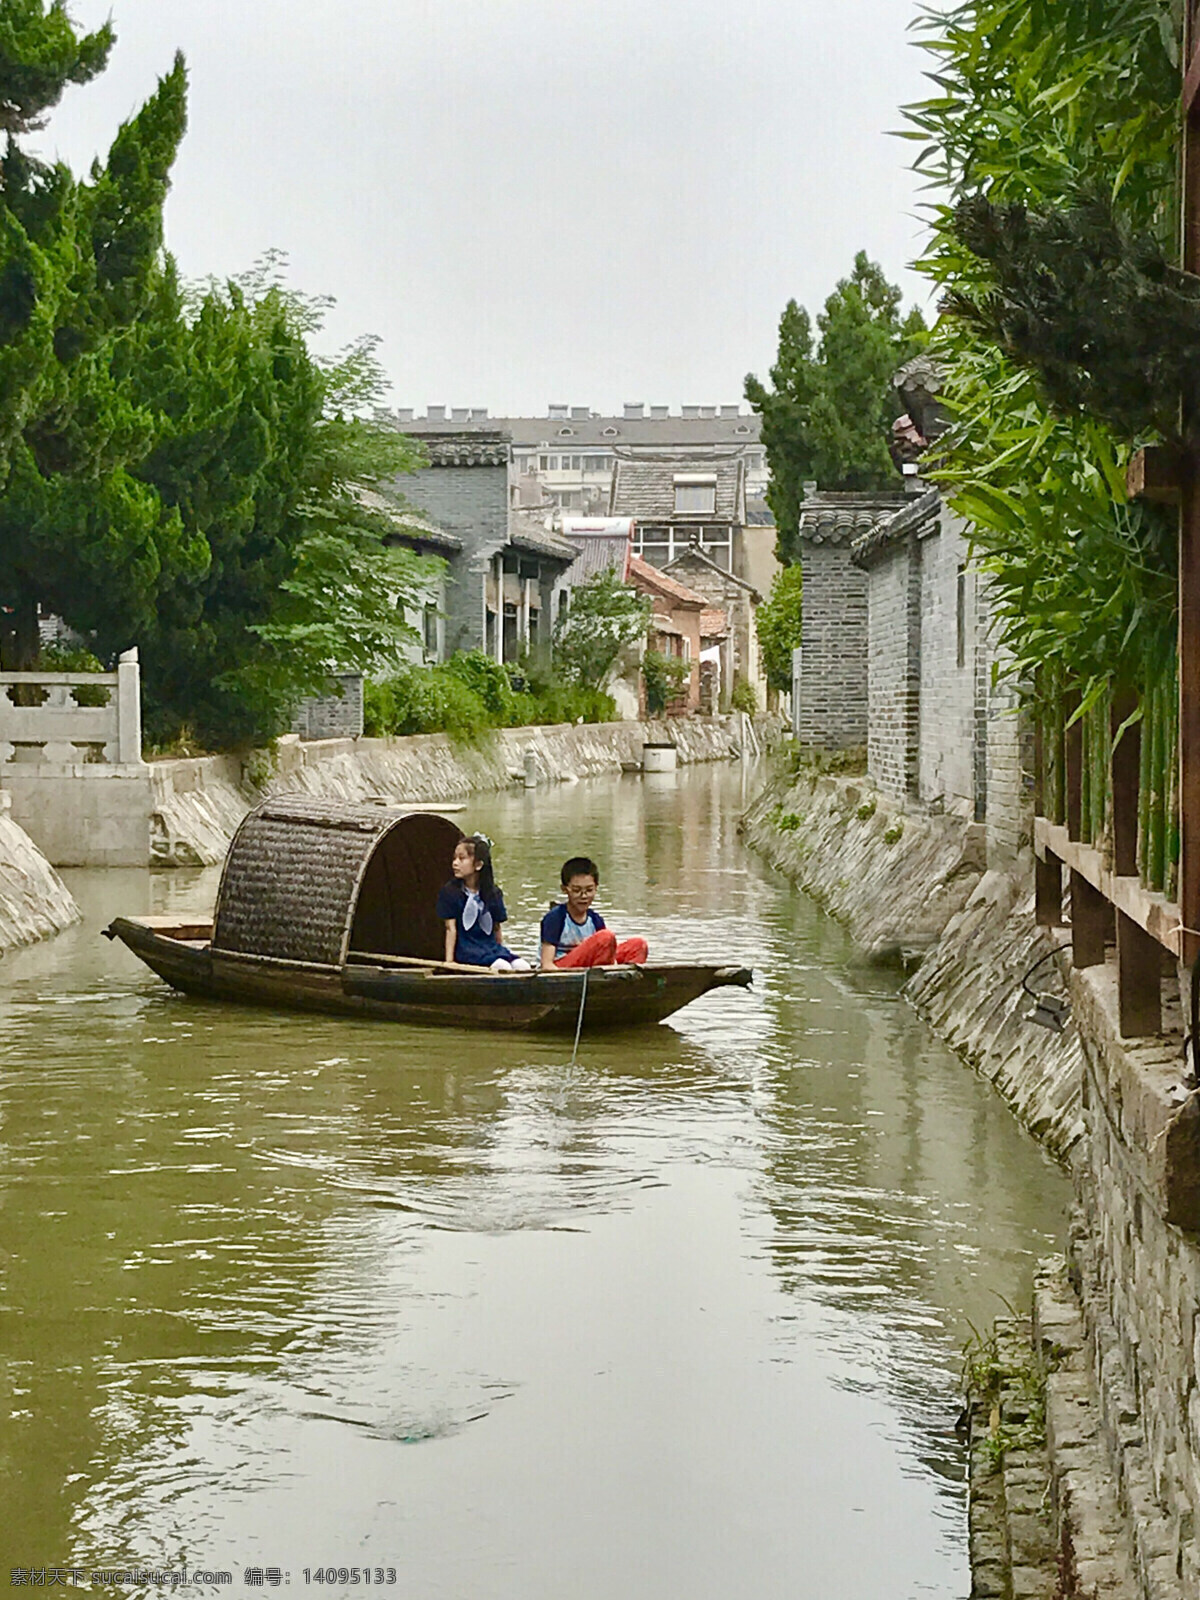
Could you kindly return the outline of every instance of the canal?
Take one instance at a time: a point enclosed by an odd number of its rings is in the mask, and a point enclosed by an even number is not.
[[[624,1039],[587,1036],[572,1066],[569,1041],[444,1032],[225,1008],[176,997],[97,930],[113,913],[211,905],[216,874],[68,873],[86,924],[0,963],[0,1466],[5,1482],[0,1564],[11,1568],[151,1568],[232,1573],[234,1584],[206,1591],[362,1594],[369,1581],[416,1600],[913,1600],[967,1595],[964,1454],[953,1430],[962,1345],[975,1327],[1027,1299],[1035,1260],[1061,1244],[1069,1186],[987,1087],[941,1046],[898,997],[899,979],[859,963],[842,931],[741,846],[735,830],[747,777],[721,765],[651,781],[628,777],[478,799],[458,820],[492,835],[514,945],[531,951],[563,857],[584,850],[601,861],[601,909],[618,934],[645,933],[655,955],[753,964],[755,989],[710,995],[665,1025]]]

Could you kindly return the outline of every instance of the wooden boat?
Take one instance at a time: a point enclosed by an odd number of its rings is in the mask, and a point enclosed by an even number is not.
[[[582,1010],[586,1029],[634,1026],[661,1020],[715,987],[750,985],[751,970],[723,965],[657,965],[506,974],[441,961],[445,931],[433,908],[461,831],[449,818],[434,814],[283,798],[265,801],[246,817],[234,838],[224,865],[213,922],[156,916],[115,918],[104,934],[119,940],[169,984],[189,994],[231,1001],[446,1026],[542,1030],[575,1030]]]

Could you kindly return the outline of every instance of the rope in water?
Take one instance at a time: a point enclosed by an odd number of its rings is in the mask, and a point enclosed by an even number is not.
[[[586,1000],[588,977],[591,968],[585,967],[583,971],[583,979],[581,987],[581,998],[576,1027],[574,1045],[570,1065],[575,1065],[580,1038]]]

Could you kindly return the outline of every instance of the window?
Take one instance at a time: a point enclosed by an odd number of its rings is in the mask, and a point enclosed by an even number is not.
[[[595,472],[608,470],[610,464],[610,458],[605,455],[593,455],[583,457],[583,470]]]
[[[574,433],[573,429],[569,428],[563,428],[559,430],[559,437],[572,437]]]
[[[540,470],[544,471],[549,470],[549,464],[550,458],[546,455],[542,455],[538,458]]]
[[[704,477],[697,475],[676,475],[674,479],[675,509],[676,514],[711,514],[715,513],[716,482],[715,477]]]
[[[957,572],[956,617],[956,663],[959,668],[966,666],[966,564],[959,564]]]
[[[603,430],[603,435],[606,437],[616,437],[619,431],[617,428],[609,426]]]
[[[423,630],[424,652],[427,659],[437,660],[439,642],[438,635],[439,611],[437,606],[431,602],[424,607],[423,618]]]

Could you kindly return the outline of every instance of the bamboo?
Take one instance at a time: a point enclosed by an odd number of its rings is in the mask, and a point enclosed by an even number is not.
[[[1175,901],[1178,897],[1180,842],[1180,789],[1178,693],[1174,673],[1167,686],[1168,728],[1167,751],[1167,780],[1165,784],[1166,814],[1165,837],[1165,878],[1164,887],[1168,897]]]
[[[1165,842],[1165,744],[1167,735],[1163,685],[1156,684],[1153,696],[1154,718],[1151,781],[1152,785],[1150,819],[1149,862],[1148,887],[1160,892],[1164,884]]]
[[[1142,731],[1138,762],[1138,875],[1142,883],[1150,883],[1150,764],[1154,755],[1154,688],[1148,684],[1142,695]]]

